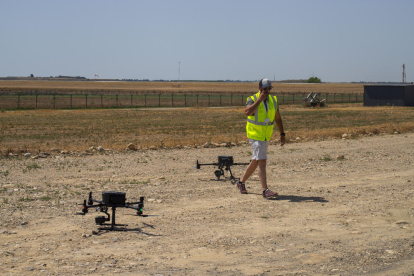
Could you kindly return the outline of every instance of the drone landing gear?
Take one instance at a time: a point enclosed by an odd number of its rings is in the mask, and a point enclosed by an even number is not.
[[[226,179],[230,179],[231,181],[235,181],[237,180],[233,175],[229,166],[228,169],[226,166],[225,170],[230,172],[230,177],[225,177],[224,174],[223,165],[219,165],[218,170],[214,170],[216,171],[214,173],[217,178],[218,179],[210,179],[213,181],[226,181]],[[225,179],[220,179],[221,177],[222,175],[224,178]]]
[[[110,219],[111,217],[108,213],[107,210],[109,208],[105,208],[107,209],[101,211],[107,215],[107,217],[103,216],[99,216],[95,217],[95,221],[96,225],[107,225],[111,227],[99,227],[98,230],[102,230],[119,231],[126,231],[126,228],[115,228],[115,226],[123,226],[125,227],[129,225],[125,224],[116,224],[115,222],[115,218],[116,206],[112,206],[112,220]],[[107,221],[111,221],[111,223],[104,223]]]

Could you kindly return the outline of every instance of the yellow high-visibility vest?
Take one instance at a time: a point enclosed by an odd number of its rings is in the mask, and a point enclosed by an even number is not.
[[[276,96],[268,95],[268,110],[267,114],[263,102],[261,102],[258,108],[254,114],[247,117],[247,123],[246,127],[247,137],[251,139],[263,141],[269,141],[273,132],[274,122],[275,115],[278,108],[277,100]],[[256,94],[247,98],[247,101],[250,97],[255,103],[259,97],[260,91]]]

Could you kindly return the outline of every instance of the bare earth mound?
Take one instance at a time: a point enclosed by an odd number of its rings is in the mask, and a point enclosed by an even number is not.
[[[268,185],[280,194],[279,200],[265,200],[262,196],[257,174],[247,183],[248,195],[242,195],[230,181],[213,181],[215,167],[192,168],[197,160],[204,163],[216,162],[218,155],[232,155],[235,162],[249,162],[251,150],[249,146],[228,148],[169,150],[88,155],[84,157],[65,157],[59,155],[43,159],[0,159],[0,275],[78,275],[93,274],[108,275],[116,273],[123,275],[411,275],[414,271],[414,201],[413,197],[414,167],[414,133],[371,137],[355,140],[338,140],[289,144],[282,148],[274,145],[269,147]],[[80,203],[87,198],[89,191],[93,191],[94,197],[99,199],[102,191],[125,191],[128,201],[138,200],[140,196],[145,196],[145,217],[136,217],[132,209],[117,209],[117,223],[128,223],[127,231],[114,232],[98,231],[94,223],[95,212],[80,216],[72,215],[81,209]],[[232,170],[236,177],[242,176],[243,168],[234,166]]]

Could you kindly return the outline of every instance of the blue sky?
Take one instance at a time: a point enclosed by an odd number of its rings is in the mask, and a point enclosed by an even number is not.
[[[212,0],[206,1],[77,1],[38,1],[0,0],[0,77],[13,76],[51,76],[66,75],[93,78],[95,74],[103,78],[162,79],[177,80],[180,66],[180,80],[256,80],[265,77],[273,80],[306,79],[314,75],[327,82],[372,81],[402,81],[402,64],[406,65],[407,81],[414,81],[414,0],[367,0],[249,1]]]

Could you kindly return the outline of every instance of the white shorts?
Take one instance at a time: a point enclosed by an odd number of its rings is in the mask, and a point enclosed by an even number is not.
[[[249,139],[253,152],[252,153],[252,160],[265,160],[267,159],[267,155],[266,153],[269,145],[269,141],[261,141],[257,140]]]

